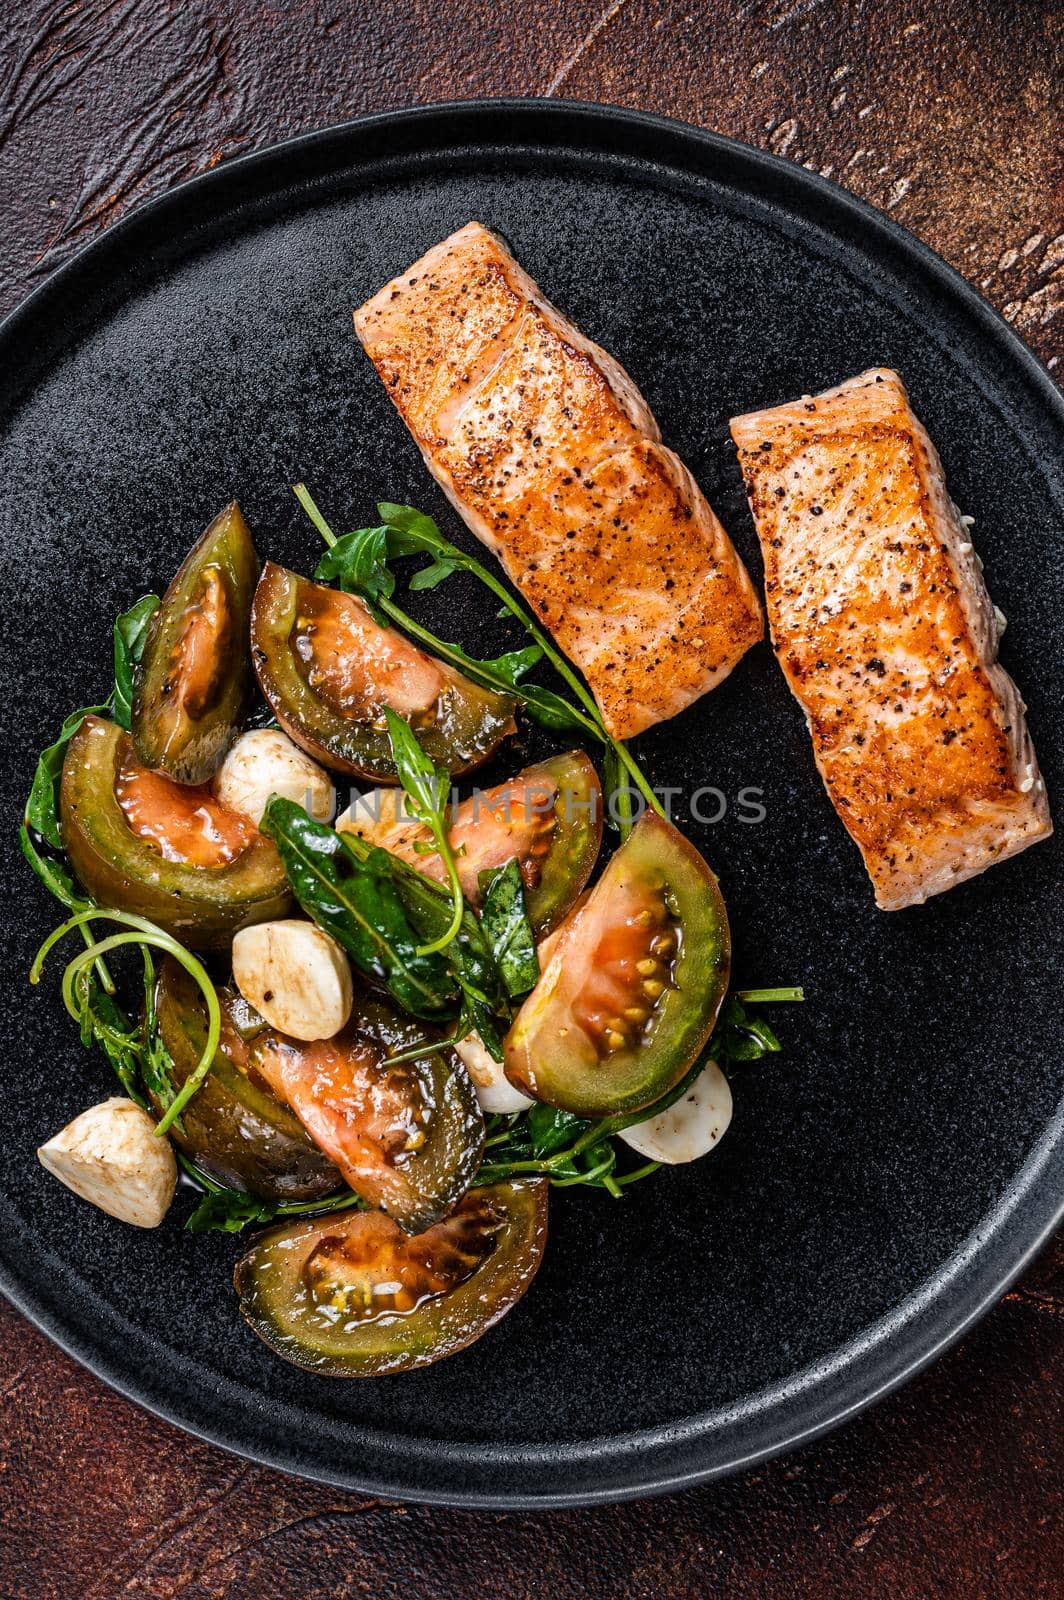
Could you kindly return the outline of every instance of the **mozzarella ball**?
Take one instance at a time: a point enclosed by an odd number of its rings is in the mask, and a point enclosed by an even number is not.
[[[486,1113],[500,1113],[507,1114],[525,1109],[536,1103],[513,1086],[505,1076],[502,1063],[495,1061],[477,1032],[473,1031],[466,1037],[454,1043],[453,1047],[465,1066],[474,1085],[482,1110]]]
[[[667,1109],[622,1131],[618,1136],[637,1151],[649,1158],[667,1164],[683,1164],[702,1157],[720,1141],[729,1126],[732,1114],[732,1096],[727,1080],[718,1065],[711,1061],[689,1087],[683,1096]]]
[[[239,931],[234,938],[232,952],[233,980],[244,999],[257,1010],[270,1026],[296,1039],[307,1042],[331,1038],[344,1027],[353,1008],[353,986],[350,968],[343,950],[329,935],[309,921],[293,919],[260,923]]]
[[[232,809],[248,817],[258,828],[270,797],[277,795],[301,805],[318,821],[330,822],[335,808],[335,795],[333,785],[327,773],[281,731],[274,729],[252,729],[242,734],[231,747],[212,781],[212,789],[217,799]]]
[[[129,1098],[115,1097],[84,1111],[36,1152],[42,1165],[70,1190],[113,1217],[143,1229],[159,1226],[173,1199],[177,1180],[176,1161],[168,1139],[155,1135],[152,1117]]]

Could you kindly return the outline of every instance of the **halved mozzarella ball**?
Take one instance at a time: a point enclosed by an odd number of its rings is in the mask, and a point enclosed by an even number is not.
[[[482,1110],[487,1113],[507,1114],[523,1110],[534,1104],[534,1101],[510,1084],[504,1073],[502,1063],[495,1061],[477,1032],[473,1031],[468,1036],[454,1043],[454,1049],[466,1067],[475,1088]]]
[[[234,937],[232,952],[233,978],[240,993],[272,1027],[296,1039],[307,1042],[331,1038],[344,1027],[353,1008],[353,986],[350,968],[343,950],[329,935],[309,921],[290,919],[262,923],[240,930]]]
[[[212,781],[214,796],[232,809],[250,818],[258,827],[270,797],[277,795],[301,805],[318,821],[329,822],[335,810],[335,791],[328,774],[281,731],[274,729],[252,729],[242,734],[231,747]]]
[[[682,1164],[698,1159],[714,1147],[726,1132],[732,1117],[732,1095],[726,1078],[717,1063],[710,1061],[681,1098],[667,1109],[622,1131],[618,1136],[637,1151],[650,1159],[667,1164]]]
[[[116,1096],[88,1109],[37,1150],[40,1163],[72,1192],[114,1217],[137,1227],[154,1228],[160,1224],[174,1197],[177,1179],[176,1161],[168,1139],[155,1135],[152,1117],[130,1099]]]

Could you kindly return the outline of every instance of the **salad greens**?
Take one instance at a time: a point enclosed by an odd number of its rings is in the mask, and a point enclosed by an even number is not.
[[[455,1020],[459,1036],[475,1027],[496,1059],[502,1060],[501,1037],[512,1019],[505,986],[479,918],[464,902],[457,933],[445,950],[423,953],[452,924],[451,893],[397,857],[352,833],[341,833],[312,819],[296,804],[274,796],[263,818],[262,831],[278,845],[293,891],[303,910],[340,943],[357,969],[386,988],[401,1007],[422,1020],[440,1022]]]
[[[149,625],[160,604],[159,596],[148,593],[117,618],[114,627],[114,666],[115,684],[112,700],[112,716],[114,721],[126,731],[130,731],[135,670],[141,659],[145,647]]]
[[[520,867],[516,858],[511,858],[503,867],[479,874],[479,883],[484,896],[481,912],[481,927],[489,943],[507,993],[512,997],[522,996],[534,988],[540,974],[533,930],[527,913]]]
[[[93,988],[92,970],[99,959],[123,947],[136,946],[141,952],[144,965],[145,1003],[144,1020],[138,1034],[126,1029],[121,1049],[132,1050],[129,1039],[139,1037],[139,1048],[135,1052],[148,1088],[159,1084],[167,1106],[154,1131],[159,1135],[166,1133],[209,1074],[218,1047],[221,1027],[220,1006],[214,984],[200,960],[171,935],[137,914],[92,907],[75,913],[51,933],[40,946],[30,969],[30,984],[37,985],[49,952],[70,932],[101,920],[129,930],[97,939],[67,963],[62,979],[62,995],[67,1011],[78,1024],[84,1044],[95,1041],[101,1021]],[[181,965],[198,984],[206,1004],[208,1019],[207,1038],[198,1063],[178,1092],[173,1094],[165,1068],[165,1054],[158,1039],[153,1006],[154,970],[150,953],[154,949],[169,955]]]
[[[665,816],[661,802],[625,744],[607,733],[595,698],[538,622],[493,573],[477,560],[444,539],[434,520],[413,508],[386,502],[377,505],[381,523],[337,538],[304,484],[294,485],[293,493],[330,549],[317,568],[316,577],[337,580],[343,589],[356,594],[434,653],[486,687],[518,694],[532,719],[555,734],[590,736],[610,750],[619,768],[636,787],[647,805]],[[541,652],[533,660],[527,650],[489,661],[476,660],[456,645],[442,641],[408,615],[392,598],[397,583],[388,562],[412,555],[429,555],[431,564],[412,576],[410,589],[432,588],[458,570],[472,574],[502,602],[503,613],[516,617]],[[522,675],[541,659],[547,659],[579,704],[537,684],[523,684]]]
[[[445,955],[422,945],[422,935],[401,895],[391,855],[376,847],[360,848],[365,842],[314,820],[296,803],[276,796],[268,804],[260,830],[277,845],[293,891],[302,909],[343,947],[356,969],[383,986],[403,1009],[423,1020],[440,1020],[457,1013],[460,993]]]
[[[385,707],[384,712],[389,738],[399,780],[414,816],[428,827],[435,843],[436,850],[444,864],[452,897],[452,916],[447,928],[417,951],[422,956],[435,954],[447,948],[455,939],[462,924],[464,900],[454,853],[449,838],[447,811],[450,792],[450,774],[444,766],[437,768],[421,748],[410,725],[390,707]]]
[[[616,1135],[663,1112],[682,1098],[711,1060],[720,1065],[752,1062],[781,1049],[774,1032],[758,1019],[750,1017],[737,993],[727,999],[706,1050],[673,1089],[650,1106],[628,1114],[590,1120],[538,1103],[525,1112],[489,1117],[484,1160],[475,1183],[481,1185],[520,1175],[544,1175],[559,1188],[580,1185],[601,1187],[618,1198],[624,1188],[658,1170],[660,1163],[652,1160],[633,1170],[617,1172]],[[757,1003],[760,994],[800,1001],[805,998],[802,989],[792,988],[782,991],[748,991],[748,1003]]]
[[[474,1031],[497,1062],[517,1003],[536,986],[540,970],[518,859],[478,875],[482,899],[479,916],[465,900],[449,831],[450,774],[434,765],[408,722],[386,708],[387,733],[408,809],[428,830],[447,877],[443,886],[355,833],[340,834],[289,800],[271,798],[260,828],[279,850],[293,892],[303,911],[338,941],[356,969],[386,990],[403,1010],[459,1039]],[[87,946],[66,963],[61,992],[84,1045],[101,1049],[127,1095],[143,1108],[162,1107],[156,1133],[181,1127],[181,1112],[209,1075],[219,1044],[222,1017],[216,988],[204,964],[176,939],[142,916],[97,907],[76,882],[63,852],[58,791],[67,747],[87,715],[106,715],[129,731],[135,676],[160,599],[149,593],[115,620],[114,685],[106,702],[71,713],[38,761],[20,830],[20,846],[33,871],[70,914],[40,946],[29,977],[36,985],[51,949],[76,930]],[[608,734],[591,693],[528,610],[481,563],[444,539],[434,520],[410,507],[385,502],[378,505],[379,524],[336,537],[302,483],[294,492],[328,547],[315,575],[361,597],[382,622],[396,623],[411,637],[485,688],[516,696],[536,723],[555,735],[593,738],[601,748],[605,785],[618,804],[612,819],[626,838],[633,825],[633,790],[664,816],[661,804],[628,748]],[[657,1169],[659,1162],[621,1168],[616,1137],[625,1128],[660,1113],[682,1096],[710,1059],[724,1065],[754,1062],[781,1049],[776,1033],[748,1007],[804,999],[800,987],[737,990],[727,997],[706,1051],[669,1095],[634,1114],[588,1120],[540,1103],[522,1112],[490,1116],[478,1186],[524,1175],[545,1175],[555,1186],[593,1186],[616,1196]],[[495,658],[479,659],[432,634],[397,605],[393,560],[428,557],[408,581],[411,592],[430,590],[458,572],[470,573],[503,603],[499,615],[519,620],[532,642]],[[364,1204],[349,1188],[313,1201],[265,1201],[218,1182],[178,1149],[177,1162],[203,1193],[186,1226],[193,1231],[233,1232],[280,1217],[321,1215]],[[157,1022],[155,956],[167,953],[193,977],[207,1007],[207,1034],[199,1060],[178,1090]],[[136,1021],[119,1002],[106,958],[128,946],[140,955],[142,992]],[[525,680],[544,660],[554,669],[568,693]],[[441,1048],[438,1034],[389,1058],[413,1059]]]
[[[43,751],[39,757],[19,833],[20,848],[24,857],[52,895],[69,910],[80,911],[92,904],[76,884],[64,857],[59,819],[59,787],[66,748],[88,715],[106,714],[109,704],[86,707],[70,714],[63,723],[57,739]]]

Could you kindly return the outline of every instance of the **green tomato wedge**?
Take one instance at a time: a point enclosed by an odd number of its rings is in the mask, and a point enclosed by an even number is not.
[[[352,1018],[341,1033],[330,1039],[304,1044],[268,1028],[251,1042],[250,1068],[296,1114],[313,1139],[337,1167],[344,1181],[369,1205],[386,1211],[404,1231],[413,1233],[430,1226],[446,1214],[471,1184],[479,1166],[485,1135],[484,1119],[475,1091],[462,1062],[418,1025],[381,999],[357,992]],[[415,1059],[393,1062],[388,1058],[425,1042],[425,1054]]]
[[[194,949],[225,947],[240,927],[285,916],[293,902],[278,850],[247,821],[217,802],[208,790],[181,785],[142,766],[135,757],[129,736],[114,723],[89,715],[66,747],[60,790],[60,832],[69,861],[82,886],[100,906],[142,914]]]
[[[479,1166],[485,1123],[473,1087],[460,1061],[428,1042],[424,1059],[391,1063],[387,1058],[424,1040],[425,1031],[376,998],[357,992],[351,1023],[335,1038],[309,1043],[296,1041],[269,1027],[234,991],[221,992],[223,1018],[221,1045],[205,1083],[186,1107],[173,1137],[209,1176],[264,1199],[313,1199],[349,1186],[369,1205],[386,1210],[406,1232],[428,1227],[446,1213],[467,1189]],[[201,1055],[206,1033],[206,1013],[197,986],[174,961],[161,967],[155,996],[161,1038],[172,1059],[174,1084],[179,1088]]]
[[[134,683],[131,726],[136,753],[143,764],[191,786],[205,783],[213,774],[240,728],[251,697],[254,682],[247,643],[251,605],[260,566],[248,527],[237,505],[232,503],[208,526],[176,574],[151,622]]]
[[[550,940],[538,984],[523,1005],[505,1041],[505,1072],[515,1086],[537,1099],[581,1117],[594,1118],[636,1111],[657,1101],[683,1077],[708,1040],[727,987],[730,964],[730,939],[726,911],[716,878],[699,853],[671,824],[649,811],[642,816],[593,889]]]
[[[417,1237],[406,1236],[381,1212],[346,1213],[272,1229],[258,1238],[236,1266],[234,1280],[245,1319],[276,1354],[312,1372],[333,1377],[373,1377],[422,1367],[466,1348],[503,1317],[526,1292],[542,1260],[547,1230],[547,1182],[542,1179],[474,1188],[448,1217]]]
[[[596,769],[584,752],[572,751],[527,767],[505,782],[486,789],[478,788],[454,810],[448,831],[465,899],[476,907],[482,902],[481,875],[516,859],[520,866],[529,920],[538,935],[547,934],[564,916],[584,889],[599,853],[603,823],[602,792]],[[431,851],[431,831],[404,807],[404,796],[395,790],[380,789],[363,796],[357,806],[338,820],[338,832],[357,835],[399,857],[435,881],[443,882],[447,873],[439,855]]]
[[[515,698],[483,689],[448,665],[424,652],[394,628],[379,625],[361,599],[314,582],[267,562],[255,593],[251,623],[252,655],[260,686],[283,730],[315,759],[336,771],[389,784],[398,782],[384,715],[386,705],[410,723],[422,748],[434,765],[456,775],[481,765],[515,729]]]
[[[256,1034],[262,1031],[261,1018],[247,1037],[248,1008],[236,993],[226,990],[219,993],[223,1018],[221,1044],[207,1077],[170,1131],[170,1136],[208,1177],[261,1199],[278,1202],[314,1200],[344,1187],[339,1171],[318,1148],[292,1110],[273,1093],[254,1068],[252,1056]],[[206,1041],[207,1015],[200,988],[180,964],[168,957],[159,969],[155,998],[160,1039],[170,1058],[173,1086],[179,1090],[198,1063]],[[152,1098],[160,1114],[166,1107],[155,1093]]]

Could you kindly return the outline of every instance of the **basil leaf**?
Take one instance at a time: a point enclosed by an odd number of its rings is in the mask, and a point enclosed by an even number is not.
[[[484,895],[480,920],[507,992],[511,997],[526,994],[535,986],[540,974],[533,932],[527,913],[521,873],[517,858],[513,858],[502,868],[481,873],[479,881]]]
[[[318,579],[339,582],[341,589],[356,594],[372,603],[383,598],[390,598],[395,588],[395,580],[387,565],[389,557],[388,529],[382,525],[355,531],[339,538],[320,561],[314,575]]]
[[[114,627],[114,671],[115,683],[112,705],[113,720],[127,732],[131,729],[131,711],[134,688],[135,670],[142,657],[146,642],[149,624],[160,604],[160,598],[152,593],[141,598],[128,610],[117,618]]]
[[[296,803],[274,796],[268,805],[260,830],[277,844],[291,887],[303,910],[339,942],[359,971],[384,986],[402,1008],[425,1021],[456,1014],[460,993],[442,954],[420,954],[421,930],[415,926],[398,888],[394,858],[377,847],[358,848],[367,844],[353,835],[342,835],[314,820]],[[445,897],[443,915],[445,928],[451,914]]]

